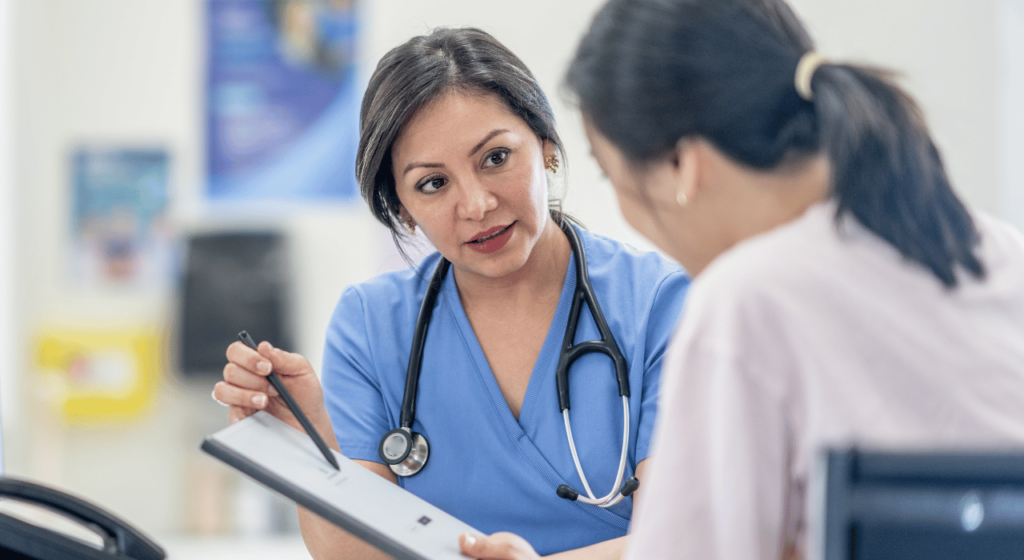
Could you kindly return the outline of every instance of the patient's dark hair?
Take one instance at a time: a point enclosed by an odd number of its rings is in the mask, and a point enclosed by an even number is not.
[[[847,212],[898,250],[906,258],[926,267],[948,288],[957,286],[956,269],[961,266],[980,279],[985,272],[974,251],[979,238],[969,213],[952,191],[937,148],[931,139],[918,106],[883,70],[848,64],[825,63],[812,78],[813,102],[802,99],[794,88],[794,72],[800,57],[815,47],[800,21],[782,0],[611,0],[597,15],[579,48],[566,79],[588,120],[638,167],[667,156],[684,137],[702,137],[731,157],[753,168],[770,169],[796,158],[824,151],[832,165],[832,193],[837,202],[837,220]]]
[[[388,52],[377,65],[363,98],[360,116],[360,139],[356,161],[356,174],[362,195],[376,218],[389,228],[400,250],[399,238],[407,234],[398,215],[400,206],[392,170],[391,149],[403,126],[418,110],[446,93],[493,94],[503,102],[511,113],[523,119],[539,138],[552,141],[560,153],[565,153],[555,127],[555,120],[550,104],[533,75],[521,60],[489,34],[476,28],[439,28],[427,35],[415,37]]]

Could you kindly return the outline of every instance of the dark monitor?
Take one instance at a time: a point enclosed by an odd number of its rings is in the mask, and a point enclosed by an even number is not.
[[[279,232],[218,232],[193,235],[187,240],[185,271],[179,293],[178,368],[186,378],[219,378],[226,363],[225,349],[236,340],[239,331],[246,330],[258,341],[266,340],[281,348],[291,348],[291,331],[288,314],[290,288],[285,238]]]
[[[1024,558],[1024,453],[875,453],[849,449],[828,452],[826,461],[825,504],[825,560],[945,560],[960,559],[983,560]]]

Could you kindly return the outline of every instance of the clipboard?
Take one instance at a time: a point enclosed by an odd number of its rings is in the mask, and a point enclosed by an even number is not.
[[[308,436],[264,411],[260,411],[204,439],[201,449],[296,503],[399,560],[467,560],[458,547],[458,535],[463,532],[481,533],[449,514],[332,450],[340,466],[340,471],[330,466]]]

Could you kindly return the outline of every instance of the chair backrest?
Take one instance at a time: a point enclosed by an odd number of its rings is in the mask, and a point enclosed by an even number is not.
[[[969,558],[973,560],[1024,558],[1024,452],[989,453],[877,453],[847,449],[829,451],[826,457],[824,546],[825,560],[916,559],[939,560]]]
[[[0,513],[0,558],[14,560],[162,560],[167,557],[161,546],[133,526],[93,503],[56,489],[29,481],[0,477],[0,503],[6,506]]]
[[[186,268],[180,290],[179,339],[179,369],[186,378],[216,378],[222,376],[226,347],[236,340],[238,331],[247,330],[258,341],[267,340],[279,348],[291,348],[291,331],[289,317],[289,270],[284,236],[276,232],[218,232],[192,235],[187,240]]]

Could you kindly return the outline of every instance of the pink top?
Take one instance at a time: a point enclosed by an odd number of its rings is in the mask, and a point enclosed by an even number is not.
[[[871,449],[937,449],[1021,446],[1024,442],[1024,235],[986,216],[974,217],[982,239],[978,250],[989,276],[981,283],[963,273],[958,289],[948,292],[928,270],[910,262],[851,218],[836,226],[833,202],[816,205],[797,220],[738,245],[715,260],[692,284],[680,326],[668,351],[663,371],[652,459],[640,490],[626,557],[631,560],[682,559],[709,560],[776,559],[794,548],[805,558],[817,558],[816,498],[806,491],[816,483],[813,466],[823,446],[855,444]]]

